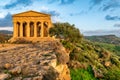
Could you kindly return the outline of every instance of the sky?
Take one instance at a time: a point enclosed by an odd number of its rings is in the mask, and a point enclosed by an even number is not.
[[[120,36],[120,0],[0,0],[0,30],[13,30],[12,21],[12,15],[14,14],[23,12],[31,10],[35,11],[40,12],[51,14],[52,20],[52,22],[70,22],[68,23],[73,24],[78,28],[79,28],[81,33],[84,35],[101,35],[114,34],[118,36]]]

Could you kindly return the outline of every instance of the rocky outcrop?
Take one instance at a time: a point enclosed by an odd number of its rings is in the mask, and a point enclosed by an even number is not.
[[[59,41],[53,40],[55,41],[45,41],[37,43],[27,44],[22,45],[22,44],[15,45],[11,47],[7,47],[0,49],[0,80],[34,80],[70,80],[70,73],[68,68],[66,64],[69,60],[69,53],[66,52],[65,49]]]

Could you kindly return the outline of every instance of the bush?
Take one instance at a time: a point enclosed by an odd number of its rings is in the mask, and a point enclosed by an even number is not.
[[[118,69],[112,69],[108,70],[108,71],[105,75],[105,80],[120,80],[120,70]]]
[[[71,42],[80,42],[82,37],[83,37],[80,33],[79,29],[75,28],[75,26],[68,23],[54,23],[52,28],[49,30],[51,31],[49,31],[51,36],[56,36],[57,38],[64,39]]]
[[[97,80],[94,76],[93,72],[91,67],[89,66],[86,70],[84,69],[70,69],[70,72],[72,80]]]
[[[73,51],[74,47],[72,43],[68,42],[69,41],[62,40],[61,42],[64,46],[65,48],[71,50],[69,51]]]

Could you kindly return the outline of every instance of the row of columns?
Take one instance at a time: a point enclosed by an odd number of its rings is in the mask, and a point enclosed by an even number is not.
[[[22,22],[18,22],[20,23],[19,27],[17,22],[16,22],[13,23],[14,29],[13,37],[25,37],[23,35],[23,23]],[[30,22],[25,22],[27,23],[25,27],[26,27],[25,31],[26,29],[26,37],[30,37],[30,25],[31,27]],[[39,37],[44,37],[44,24],[43,26],[44,22],[41,22],[41,32],[38,34],[42,35]],[[34,23],[33,27],[34,25],[34,36],[32,37],[37,37],[37,22],[32,22]],[[49,24],[48,27],[49,29]],[[18,30],[19,30],[19,31],[18,32]],[[19,33],[19,36],[18,35]]]

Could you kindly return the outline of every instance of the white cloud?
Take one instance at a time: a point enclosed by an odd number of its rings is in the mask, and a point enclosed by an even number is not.
[[[0,0],[0,6],[3,6],[13,1],[14,0]]]
[[[41,10],[49,10],[49,8],[45,6],[43,6],[42,5]]]
[[[119,37],[120,37],[120,30],[118,29],[114,29],[116,30],[97,30],[89,31],[85,31],[82,33],[86,36],[99,35],[115,35]]]
[[[1,12],[0,14],[0,18],[4,18],[4,16]]]
[[[0,30],[6,30],[13,31],[13,27],[0,27]]]
[[[61,21],[59,17],[55,16],[53,16],[52,19],[53,22],[60,22]]]

